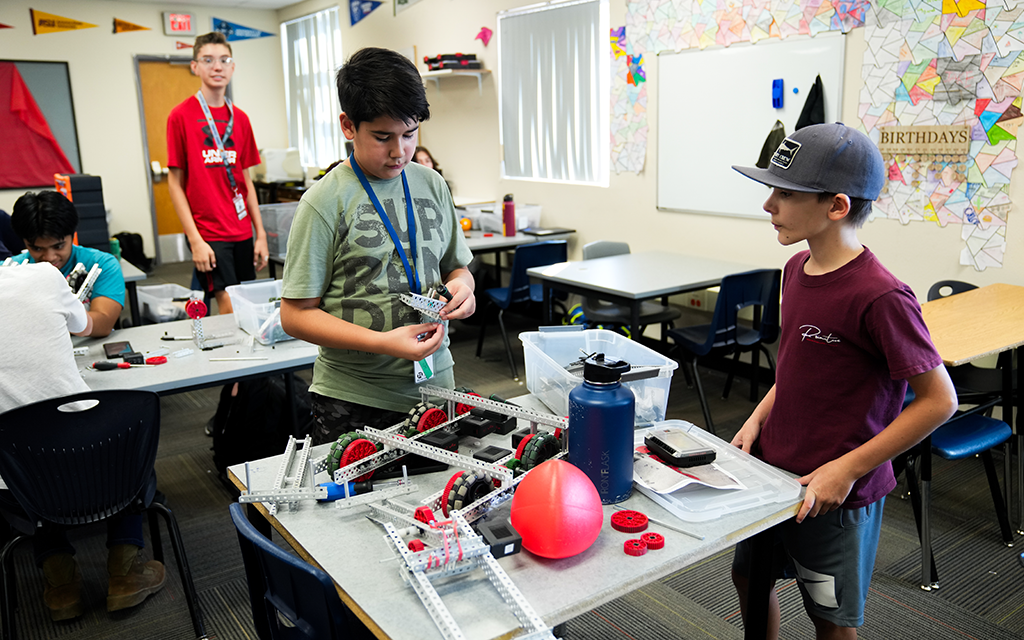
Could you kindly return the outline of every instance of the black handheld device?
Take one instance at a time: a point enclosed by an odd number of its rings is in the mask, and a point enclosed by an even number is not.
[[[103,344],[104,352],[107,359],[112,359],[119,358],[124,353],[131,353],[133,350],[129,342],[125,341],[121,341],[117,342],[111,342]]]
[[[690,467],[712,463],[716,458],[716,453],[714,449],[703,444],[681,429],[675,428],[668,428],[651,431],[645,438],[644,442],[648,449],[665,462],[675,467]]]

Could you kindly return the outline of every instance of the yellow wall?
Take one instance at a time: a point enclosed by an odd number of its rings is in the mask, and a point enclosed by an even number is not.
[[[44,3],[21,0],[4,0],[0,5],[0,22],[15,28],[0,30],[0,59],[55,61],[68,62],[83,172],[103,177],[105,206],[110,210],[109,232],[133,231],[142,234],[147,255],[155,255],[150,199],[147,184],[148,160],[144,155],[142,125],[134,61],[134,55],[191,55],[191,49],[175,50],[175,41],[193,42],[194,37],[163,36],[162,10],[192,11],[197,17],[199,34],[212,30],[212,16],[278,35],[279,25],[275,11],[205,8],[199,5],[143,4],[97,0],[86,2],[67,0],[48,0]],[[259,147],[287,147],[287,134],[280,38],[276,36],[231,43],[237,66],[232,88],[235,101],[250,116]],[[29,8],[97,25],[93,28],[33,36]],[[152,28],[151,30],[112,34],[113,18]],[[24,190],[0,190],[0,208],[9,212]]]
[[[770,226],[755,220],[658,211],[655,198],[657,175],[657,62],[647,59],[650,142],[642,174],[612,174],[609,188],[574,186],[500,180],[497,97],[494,74],[485,77],[482,96],[472,78],[443,79],[439,91],[431,81],[426,88],[433,118],[422,127],[421,139],[439,161],[458,201],[483,201],[511,191],[518,202],[542,204],[544,224],[574,227],[579,231],[571,246],[572,257],[579,257],[583,243],[610,238],[629,242],[634,251],[645,249],[673,250],[764,266],[779,266],[800,247],[780,247]],[[112,231],[133,230],[147,234],[147,249],[152,255],[149,212],[132,55],[173,53],[173,38],[160,35],[160,12],[165,6],[101,1],[86,3],[50,0],[47,11],[102,25],[82,32],[32,37],[28,22],[28,2],[9,0],[0,5],[0,21],[19,28],[0,32],[0,58],[70,60],[84,170],[104,177],[106,205],[113,210]],[[422,0],[396,17],[388,1],[354,27],[349,26],[347,3],[308,0],[275,12],[191,7],[205,26],[212,15],[278,34],[279,23],[331,6],[340,6],[344,55],[370,45],[404,50],[415,46],[418,57],[452,52],[477,53],[487,69],[497,69],[496,41],[485,47],[475,36],[483,25],[496,30],[496,12],[533,3],[520,0]],[[959,265],[960,242],[958,228],[941,229],[930,223],[904,225],[888,220],[869,222],[861,232],[861,240],[922,297],[937,279],[962,279],[981,285],[999,281],[1024,284],[1024,249],[1014,207],[1007,230],[1007,253],[1003,268],[980,272]],[[288,146],[279,37],[235,43],[238,66],[234,87],[236,102],[251,115],[260,147]],[[864,42],[862,28],[848,35],[843,120],[855,124]],[[111,35],[108,25],[113,17],[155,27],[152,32]],[[611,26],[623,25],[626,0],[610,0]],[[1011,200],[1024,203],[1021,175],[1011,185]],[[722,175],[721,183],[708,188],[726,189],[742,176]],[[0,207],[9,210],[17,194],[0,192]],[[687,126],[670,118],[665,126]]]

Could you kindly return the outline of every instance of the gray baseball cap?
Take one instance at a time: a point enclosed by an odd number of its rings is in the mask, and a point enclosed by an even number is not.
[[[883,159],[876,145],[864,134],[841,123],[809,125],[786,137],[773,155],[767,168],[732,166],[734,170],[762,184],[792,191],[815,193],[843,193],[852,198],[860,198],[872,201],[876,200],[886,179]]]

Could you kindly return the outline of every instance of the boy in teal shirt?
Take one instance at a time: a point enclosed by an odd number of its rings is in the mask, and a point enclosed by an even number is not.
[[[90,337],[104,337],[110,334],[123,309],[125,297],[125,284],[118,260],[109,253],[73,244],[73,237],[78,225],[78,215],[73,203],[56,191],[45,191],[37,193],[26,193],[15,202],[11,222],[13,230],[23,239],[27,252],[14,257],[14,262],[48,262],[60,270],[65,277],[69,276],[77,264],[82,263],[87,272],[97,264],[102,270],[92,289],[91,296],[84,301],[88,306],[88,314],[93,322]]]

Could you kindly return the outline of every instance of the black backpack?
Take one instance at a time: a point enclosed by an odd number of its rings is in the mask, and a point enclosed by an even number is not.
[[[214,461],[219,474],[225,479],[227,467],[283,453],[290,434],[300,439],[311,433],[313,426],[312,409],[307,383],[289,372],[294,388],[295,431],[293,431],[290,413],[292,406],[288,401],[283,376],[273,375],[239,382],[237,395],[231,396],[232,382],[222,389],[212,428]]]
[[[113,236],[119,243],[122,258],[136,267],[148,274],[152,272],[152,265],[153,259],[147,257],[144,252],[143,240],[141,235],[137,233],[125,232],[121,232]]]

